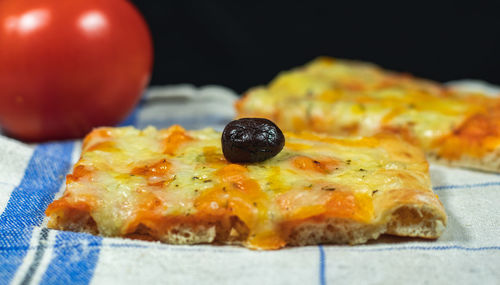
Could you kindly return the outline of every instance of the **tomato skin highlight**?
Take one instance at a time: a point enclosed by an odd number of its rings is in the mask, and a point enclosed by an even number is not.
[[[93,128],[99,126],[117,124],[127,116],[137,103],[151,76],[153,57],[152,39],[146,23],[137,10],[126,0],[74,0],[70,1],[56,0],[6,0],[0,2],[0,126],[6,134],[25,141],[42,141],[60,139],[81,138]]]

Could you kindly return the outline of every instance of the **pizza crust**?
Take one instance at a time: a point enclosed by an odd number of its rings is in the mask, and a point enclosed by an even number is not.
[[[301,246],[319,244],[361,244],[378,238],[383,234],[434,239],[439,237],[445,229],[447,221],[446,215],[441,205],[436,207],[412,205],[404,205],[386,212],[379,219],[384,222],[373,224],[360,223],[352,220],[335,218],[321,219],[312,218],[301,222],[294,222],[294,226],[282,225],[283,237],[289,246]],[[201,224],[196,226],[179,223],[170,227],[162,235],[153,235],[150,229],[141,225],[134,233],[124,235],[129,238],[153,241],[160,241],[164,243],[181,245],[217,243],[231,245],[240,245],[244,243],[245,237],[234,233],[234,227],[228,230],[218,227],[214,224]],[[64,230],[99,234],[94,221],[89,216],[85,222],[76,222],[70,219],[60,220],[52,216],[52,220],[57,222],[52,224],[48,227]],[[247,227],[243,223],[242,227]]]
[[[411,237],[416,237],[432,239],[438,238],[446,228],[447,220],[447,216],[441,203],[426,192],[408,190],[403,192],[396,190],[389,192],[380,198],[376,199],[376,205],[378,213],[377,221],[372,224],[359,223],[355,221],[342,219],[334,219],[319,220],[311,219],[300,223],[288,230],[290,233],[288,237],[290,245],[308,245],[322,243],[345,244],[358,244],[365,243],[369,240],[376,239],[383,234]],[[413,192],[414,195],[408,194]]]
[[[454,167],[460,167],[473,169],[477,169],[490,172],[500,173],[500,148],[498,148],[486,154],[481,157],[473,157],[469,155],[463,155],[458,158],[453,159],[449,159],[441,156],[435,151],[431,151],[427,152],[427,157],[429,161],[437,163]]]
[[[433,239],[438,238],[446,228],[447,218],[443,206],[430,191],[418,191],[405,189],[389,191],[382,193],[374,200],[376,217],[374,222],[369,224],[350,219],[314,217],[288,224],[284,223],[280,226],[283,239],[291,246],[299,246],[319,244],[361,244],[378,238],[382,234]],[[171,225],[162,233],[155,233],[141,223],[133,233],[125,234],[127,238],[146,240],[154,240],[166,243],[182,245],[215,243],[233,245],[242,245],[248,236],[248,227],[234,215],[228,223],[202,223],[196,224],[179,222]],[[95,221],[86,213],[75,214],[74,211],[72,215],[67,215],[54,213],[51,217],[49,227],[58,229],[95,234],[99,234]]]
[[[390,214],[388,222],[376,225],[369,225],[341,219],[328,219],[324,221],[318,222],[311,221],[303,223],[291,229],[288,239],[290,245],[299,246],[319,244],[363,244],[370,240],[376,240],[381,234],[386,234],[409,237],[416,237],[432,239],[436,239],[442,234],[446,227],[446,216],[442,211],[427,207],[420,207],[412,205],[399,207]]]
[[[385,233],[385,229],[384,225],[370,225],[354,222],[349,220],[332,218],[320,222],[318,221],[306,221],[290,229],[290,233],[288,239],[290,245],[297,246],[301,246],[319,244],[352,244],[350,245],[366,243],[369,240],[378,238],[381,234]]]
[[[446,228],[447,218],[442,209],[425,206],[420,207],[416,206],[403,206],[392,212],[390,220],[387,226],[386,233],[388,234],[400,236],[415,237],[434,239],[440,236]]]

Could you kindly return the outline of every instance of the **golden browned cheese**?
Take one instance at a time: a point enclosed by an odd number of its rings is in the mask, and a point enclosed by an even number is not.
[[[368,136],[384,132],[398,133],[422,146],[430,159],[449,164],[500,172],[500,99],[488,97],[480,94],[460,92],[446,88],[436,83],[384,70],[372,64],[328,58],[319,58],[301,67],[281,73],[267,86],[250,89],[236,105],[239,117],[263,117],[273,120],[280,128],[290,131],[309,131],[340,135],[357,135]]]
[[[333,137],[309,133],[285,133],[286,141],[284,149],[276,156],[263,162],[250,164],[233,164],[226,161],[221,150],[221,134],[213,130],[186,131],[177,125],[160,131],[152,127],[140,131],[131,127],[96,129],[84,139],[82,155],[67,178],[65,195],[48,206],[49,227],[57,229],[88,232],[101,235],[153,240],[177,244],[209,243],[240,244],[253,249],[278,249],[288,244],[297,245],[320,243],[363,243],[384,233],[429,238],[437,238],[446,226],[446,215],[436,195],[432,192],[426,159],[418,147],[387,135],[354,138]]]

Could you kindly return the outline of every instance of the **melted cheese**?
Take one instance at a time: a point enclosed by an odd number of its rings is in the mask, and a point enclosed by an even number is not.
[[[493,109],[490,105],[498,105],[498,100],[490,99],[473,94],[464,94],[444,89],[440,85],[400,74],[388,72],[370,64],[325,58],[320,58],[298,69],[280,73],[268,86],[251,89],[237,105],[240,117],[256,116],[269,118],[285,130],[294,131],[306,130],[339,135],[353,135],[370,136],[388,130],[407,131],[417,138],[422,147],[427,150],[436,150],[449,159],[457,153],[449,149],[440,150],[438,146],[443,144],[443,138],[451,136],[474,114],[487,114],[491,117],[499,108]],[[456,146],[466,149],[473,147],[464,139]],[[482,153],[478,149],[468,154]],[[480,144],[491,145],[491,140]],[[491,123],[497,122],[495,118],[490,118]],[[498,142],[493,148],[498,147]]]
[[[90,134],[84,144],[84,151],[73,172],[67,179],[67,189],[62,199],[49,206],[48,216],[64,207],[76,207],[83,204],[96,224],[99,233],[108,236],[125,236],[135,233],[141,224],[159,233],[175,221],[192,219],[203,222],[222,223],[228,217],[237,217],[249,230],[248,236],[243,242],[247,247],[266,249],[283,247],[287,241],[281,229],[281,224],[312,218],[343,218],[365,223],[378,223],[378,218],[371,198],[374,192],[409,187],[413,189],[429,189],[430,184],[425,160],[415,147],[390,139],[378,137],[360,138],[336,138],[307,133],[299,134],[286,133],[286,143],[284,149],[276,156],[261,163],[249,164],[232,164],[226,161],[221,151],[220,134],[210,129],[189,132],[175,126],[165,130],[157,130],[151,126],[142,131],[130,127],[99,129]],[[384,144],[385,140],[400,144],[402,149],[415,149],[410,159],[397,158]]]

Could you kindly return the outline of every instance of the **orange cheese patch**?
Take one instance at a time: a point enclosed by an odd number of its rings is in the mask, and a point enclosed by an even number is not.
[[[89,168],[83,165],[78,165],[73,169],[73,173],[66,176],[66,183],[70,183],[76,181],[77,181],[81,178],[87,176],[89,176],[92,172]]]
[[[269,199],[262,191],[260,185],[254,180],[248,177],[248,168],[237,164],[229,164],[217,170],[215,174],[219,181],[217,185],[203,193],[196,201],[195,204],[198,210],[208,214],[217,216],[232,215],[236,216],[250,228],[250,236],[253,238],[248,242],[256,247],[267,247],[259,242],[270,243],[265,237],[269,236],[269,229],[265,223],[268,218],[267,211],[269,204]]]
[[[435,143],[435,147],[438,147],[440,150],[439,154],[444,157],[450,159],[454,159],[458,158],[465,153],[473,157],[480,157],[497,148],[500,143],[500,107],[491,109],[489,114],[479,114],[471,117],[467,120],[451,134],[443,138]]]
[[[366,194],[356,195],[349,193],[340,191],[336,191],[332,193],[326,205],[327,210],[326,215],[330,217],[341,218],[351,218],[365,222],[369,221],[373,214],[373,208],[372,201],[371,197]]]
[[[204,147],[203,150],[204,157],[207,164],[216,166],[219,165],[227,164],[228,162],[223,155],[221,150],[213,146],[208,146],[210,147]]]
[[[83,141],[82,146],[82,150],[86,150],[93,145],[96,145],[102,142],[106,141],[110,139],[112,135],[109,129],[105,129],[103,128],[101,129],[97,129],[93,131],[88,135],[87,135]]]
[[[160,186],[167,182],[171,181],[173,178],[172,169],[171,163],[165,159],[163,159],[151,165],[147,165],[133,168],[130,174],[133,175],[139,175],[145,177],[148,181],[148,185],[153,185]]]
[[[341,163],[340,161],[332,158],[315,159],[305,156],[297,156],[292,159],[292,165],[298,169],[312,171],[325,174],[330,173],[335,170],[338,169]]]
[[[191,138],[182,127],[178,126],[173,126],[175,127],[170,128],[167,136],[164,142],[165,146],[165,150],[164,152],[165,154],[174,155],[177,149],[184,143],[188,142],[192,140],[192,136]]]

